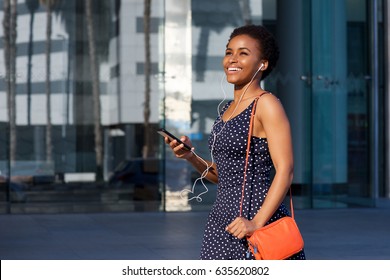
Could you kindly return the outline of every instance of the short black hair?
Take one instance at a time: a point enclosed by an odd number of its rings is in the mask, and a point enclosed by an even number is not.
[[[264,26],[250,24],[252,25],[247,25],[239,27],[234,29],[229,38],[228,42],[229,44],[230,40],[239,35],[247,35],[251,37],[257,41],[260,47],[260,51],[264,57],[260,58],[268,61],[268,65],[267,69],[263,72],[262,76],[262,80],[266,78],[272,71],[276,65],[279,58],[279,48],[276,40],[274,37]]]

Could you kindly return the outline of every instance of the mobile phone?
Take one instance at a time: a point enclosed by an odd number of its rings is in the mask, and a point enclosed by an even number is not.
[[[184,149],[188,150],[189,152],[191,149],[192,148],[183,142],[178,138],[166,130],[162,128],[160,128],[157,132],[164,137],[166,137],[170,139],[170,141],[175,140],[179,143],[184,145]]]

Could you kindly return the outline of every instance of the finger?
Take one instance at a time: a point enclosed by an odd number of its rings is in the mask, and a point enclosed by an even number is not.
[[[172,149],[176,152],[178,152],[183,150],[187,152],[188,151],[184,149],[184,145],[182,144],[180,144],[176,146]]]
[[[235,236],[239,239],[242,239],[247,235],[241,232],[238,236]]]
[[[238,223],[234,223],[236,224],[229,226],[228,230],[229,234],[230,232],[231,234],[236,236],[240,231],[240,227]]]
[[[236,237],[237,237],[241,234],[242,230],[240,228],[236,228],[232,234],[233,235]]]
[[[169,146],[170,145],[172,149],[174,149],[178,146],[178,142],[175,140],[173,140],[169,142]]]
[[[235,233],[235,236],[240,239],[245,238],[243,237],[247,236],[248,230],[247,224],[243,221],[241,221],[241,222],[237,227],[237,229]]]
[[[176,147],[180,147],[178,148],[183,149],[186,151],[189,151],[186,149],[184,149],[184,144],[180,144]]]
[[[237,227],[232,233],[232,235],[240,239],[244,238],[246,236],[247,230],[245,228],[241,227]]]
[[[234,235],[237,231],[238,230],[242,227],[243,222],[241,217],[236,218],[229,226],[228,224],[227,231],[230,233]]]
[[[229,232],[231,232],[231,231],[234,226],[234,220],[233,222],[226,226],[225,230]]]
[[[242,238],[246,236],[249,232],[248,224],[247,223],[245,219],[239,219],[241,220],[237,220],[234,226],[230,228],[230,231],[235,233],[235,235],[241,239]]]
[[[238,217],[234,219],[227,227],[228,229],[229,227],[229,229],[234,227],[235,226],[236,226],[240,219],[240,217]]]

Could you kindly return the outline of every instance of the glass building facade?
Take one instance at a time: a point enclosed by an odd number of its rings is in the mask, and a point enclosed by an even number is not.
[[[201,179],[190,165],[174,156],[156,132],[159,127],[164,127],[176,135],[189,135],[198,154],[209,160],[208,137],[220,103],[232,98],[232,86],[225,81],[221,64],[227,40],[234,27],[250,23],[265,25],[278,39],[281,54],[278,66],[264,82],[263,87],[280,98],[291,122],[293,137],[295,164],[293,187],[295,206],[302,208],[375,207],[380,199],[389,199],[389,100],[387,96],[390,82],[388,71],[389,61],[388,4],[385,0],[111,0],[0,0],[1,11],[0,48],[0,213],[40,213],[146,211],[202,211],[210,208],[215,198],[216,186]]]

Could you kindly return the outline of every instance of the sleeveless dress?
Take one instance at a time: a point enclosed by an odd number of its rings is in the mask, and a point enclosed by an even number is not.
[[[247,142],[251,112],[254,102],[249,105],[245,110],[235,117],[225,122],[220,118],[233,101],[229,101],[223,108],[219,117],[215,120],[209,140],[209,147],[217,167],[218,177],[218,182],[216,200],[212,207],[205,227],[201,251],[199,259],[212,260],[230,260],[255,259],[248,247],[246,239],[239,239],[228,233],[225,229],[235,218],[239,216]],[[270,176],[273,165],[270,155],[266,138],[260,138],[252,136],[243,204],[243,217],[252,220],[260,208],[266,196],[271,183]],[[268,223],[290,214],[283,203],[270,219]],[[289,259],[306,259],[303,250]]]

